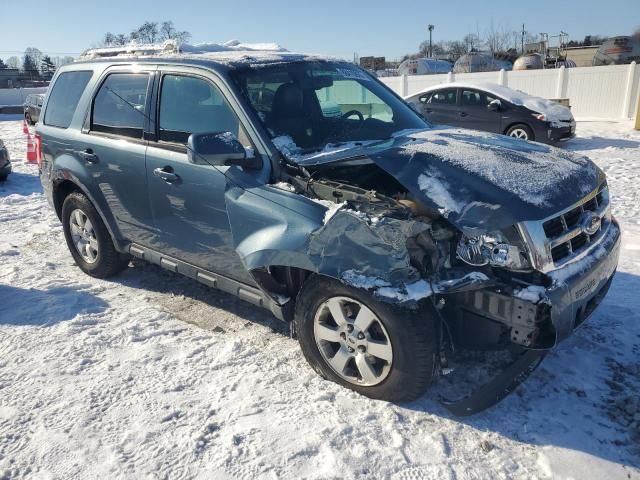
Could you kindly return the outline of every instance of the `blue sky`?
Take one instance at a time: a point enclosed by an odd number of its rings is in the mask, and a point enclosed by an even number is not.
[[[417,50],[418,43],[427,38],[426,24],[435,24],[434,40],[460,39],[470,32],[484,34],[492,21],[495,26],[511,31],[519,29],[524,22],[531,33],[567,31],[572,39],[582,39],[585,34],[629,34],[640,27],[640,0],[585,0],[579,1],[537,0],[525,2],[503,1],[482,2],[469,0],[436,1],[400,0],[393,1],[373,0],[271,1],[247,0],[228,1],[205,0],[28,0],[0,0],[0,58],[18,55],[31,45],[54,55],[80,52],[100,40],[106,31],[127,33],[146,20],[156,21],[173,20],[177,28],[192,32],[192,42],[238,39],[245,42],[274,41],[291,50],[329,54],[351,59],[355,51],[360,55],[383,55],[392,59]]]

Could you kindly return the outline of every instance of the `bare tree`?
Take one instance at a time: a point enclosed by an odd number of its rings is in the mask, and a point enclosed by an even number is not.
[[[187,42],[192,35],[187,31],[181,31],[176,29],[172,21],[163,21],[160,25],[156,22],[146,21],[141,25],[129,34],[115,34],[111,32],[107,32],[104,36],[101,42],[97,42],[96,46],[123,46],[131,42],[150,43],[172,39],[182,43]]]
[[[191,35],[188,31],[178,31],[174,26],[173,21],[163,21],[160,27],[159,36],[159,40],[175,40],[180,43],[184,43],[190,39]]]
[[[158,23],[146,21],[137,29],[131,32],[129,36],[131,40],[134,40],[141,43],[155,43],[158,38]]]
[[[479,35],[474,33],[470,33],[465,36],[463,40],[466,46],[466,51],[469,52],[476,51],[482,47],[483,42]]]
[[[498,52],[502,52],[506,51],[509,47],[509,41],[510,35],[508,31],[504,28],[500,26],[495,26],[492,19],[490,25],[485,34],[486,40],[486,44],[491,53],[494,55]]]
[[[11,56],[6,60],[6,64],[8,68],[16,69],[20,68],[21,63],[19,58],[16,56]]]
[[[466,44],[460,41],[449,41],[446,45],[446,50],[450,57],[456,59],[468,52]]]

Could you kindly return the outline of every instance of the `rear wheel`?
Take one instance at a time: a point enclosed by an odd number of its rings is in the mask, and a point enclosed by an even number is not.
[[[32,126],[35,124],[32,120],[30,115],[31,114],[27,113],[25,114],[25,118],[28,124]]]
[[[80,269],[89,275],[99,278],[106,278],[114,275],[126,268],[129,262],[129,257],[116,251],[109,233],[95,208],[84,194],[75,192],[70,194],[65,198],[62,209],[62,220],[65,237],[69,250]]]
[[[506,135],[523,140],[533,141],[534,139],[533,133],[530,127],[524,124],[517,124],[512,126],[507,130]]]
[[[438,337],[435,319],[427,310],[408,311],[376,300],[368,292],[349,287],[335,280],[316,275],[306,282],[299,296],[296,307],[295,324],[302,350],[308,362],[321,376],[372,398],[390,401],[412,400],[423,394],[430,385],[436,364],[437,342]]]

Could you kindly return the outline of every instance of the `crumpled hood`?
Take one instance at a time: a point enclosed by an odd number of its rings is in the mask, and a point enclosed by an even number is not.
[[[604,173],[590,160],[550,146],[526,142],[501,135],[458,129],[449,128],[430,130],[395,138],[386,148],[373,148],[366,155],[381,168],[396,178],[416,199],[437,210],[453,224],[465,230],[489,231],[509,226],[519,222],[546,218],[578,201],[605,181]]]

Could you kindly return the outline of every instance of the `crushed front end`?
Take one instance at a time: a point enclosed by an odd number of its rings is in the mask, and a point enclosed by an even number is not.
[[[608,190],[606,184],[588,195],[577,204],[541,221],[523,222],[517,226],[527,250],[532,271],[494,270],[497,278],[496,284],[486,288],[452,294],[448,300],[447,312],[452,321],[460,343],[484,347],[508,342],[530,349],[549,349],[567,337],[591,315],[608,290],[618,262],[620,241],[620,228],[610,212]]]

